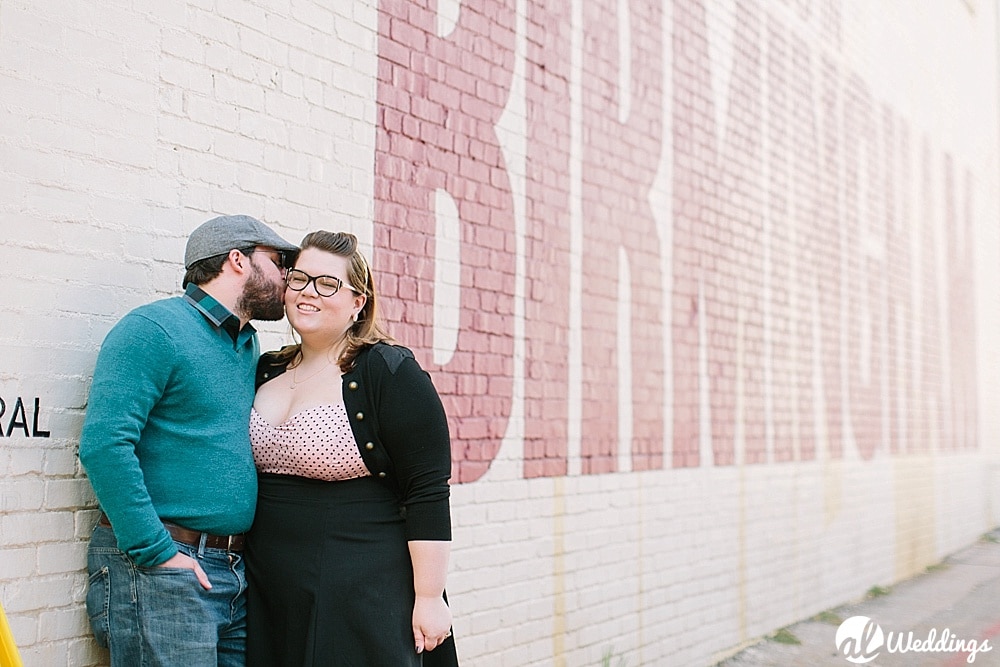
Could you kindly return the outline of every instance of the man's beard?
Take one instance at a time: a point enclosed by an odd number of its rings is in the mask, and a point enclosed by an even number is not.
[[[283,293],[283,286],[269,281],[255,264],[251,263],[252,268],[250,276],[244,286],[243,292],[237,302],[236,309],[248,319],[270,321],[281,320],[284,316]]]

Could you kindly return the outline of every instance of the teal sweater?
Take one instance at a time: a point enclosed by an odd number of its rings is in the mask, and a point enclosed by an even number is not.
[[[111,521],[120,548],[140,566],[157,566],[178,552],[160,519],[199,531],[222,535],[245,532],[252,524],[258,487],[247,427],[254,394],[254,370],[260,350],[253,327],[245,327],[236,340],[206,315],[218,315],[221,305],[203,293],[197,305],[186,297],[169,298],[140,307],[127,314],[107,335],[98,357],[80,442],[80,457],[101,506]]]

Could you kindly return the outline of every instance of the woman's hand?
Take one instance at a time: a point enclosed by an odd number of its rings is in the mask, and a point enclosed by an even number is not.
[[[417,540],[408,542],[413,568],[415,599],[412,617],[412,626],[417,654],[433,650],[451,634],[452,612],[443,598],[450,545],[449,541],[421,541]]]
[[[183,569],[189,569],[193,571],[199,583],[206,590],[210,590],[212,586],[206,574],[197,561],[183,553],[179,552],[166,561],[156,567]]]
[[[452,616],[450,608],[441,596],[431,597],[417,595],[413,609],[412,622],[416,652],[419,653],[432,650],[438,646],[451,634]]]

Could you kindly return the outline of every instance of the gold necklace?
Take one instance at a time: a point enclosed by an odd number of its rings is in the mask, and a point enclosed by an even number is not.
[[[301,381],[297,380],[296,375],[296,371],[299,366],[298,365],[292,369],[292,380],[289,388],[293,390],[299,385],[303,384],[316,376],[321,372],[331,365],[332,361],[328,358],[327,362],[324,366]]]

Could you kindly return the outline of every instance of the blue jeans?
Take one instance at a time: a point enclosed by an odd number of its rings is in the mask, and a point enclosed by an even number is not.
[[[197,559],[212,584],[212,590],[203,589],[192,571],[187,569],[138,566],[118,548],[116,539],[110,528],[97,525],[92,536],[88,552],[89,584],[86,603],[92,629],[99,644],[110,649],[112,667],[243,667],[245,663],[246,621],[244,564],[242,554],[207,548],[202,550],[182,543],[175,543],[181,552]]]

